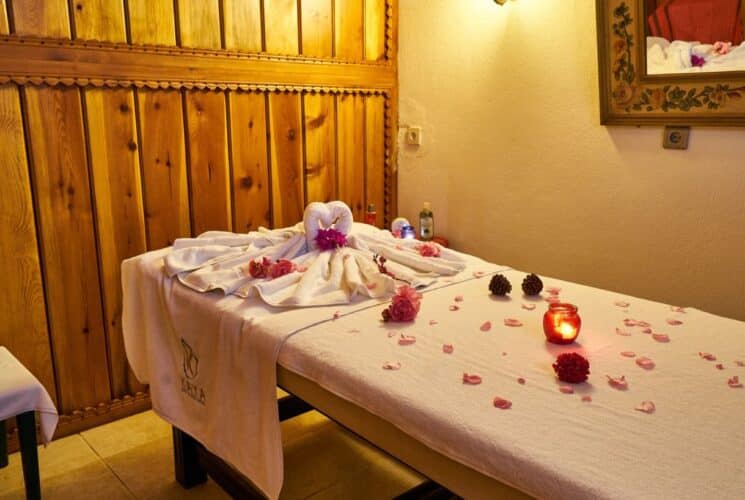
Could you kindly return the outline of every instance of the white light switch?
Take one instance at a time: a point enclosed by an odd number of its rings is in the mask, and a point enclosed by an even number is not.
[[[422,128],[419,126],[409,126],[406,132],[406,145],[413,145],[418,146],[422,144]]]

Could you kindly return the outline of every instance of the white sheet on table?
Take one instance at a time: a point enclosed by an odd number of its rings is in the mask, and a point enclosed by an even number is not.
[[[745,462],[741,459],[745,444],[745,389],[730,389],[726,379],[737,374],[745,380],[745,369],[734,364],[735,359],[745,361],[745,324],[690,309],[685,314],[673,313],[669,306],[556,280],[543,280],[562,288],[561,297],[578,305],[583,324],[577,344],[563,347],[547,344],[540,323],[547,304],[539,299],[535,311],[524,310],[518,285],[525,273],[507,271],[514,288],[510,299],[496,299],[486,292],[488,278],[426,292],[415,325],[384,324],[376,321],[377,310],[364,311],[306,330],[287,339],[280,353],[279,363],[381,417],[441,453],[539,498],[597,499],[602,498],[742,498],[745,491]],[[576,395],[561,394],[551,365],[558,353],[578,350],[590,360],[591,374],[588,383],[575,386]],[[658,343],[638,328],[623,326],[624,317],[650,321],[655,332],[669,333],[670,343]],[[654,370],[645,371],[619,352],[628,350],[651,358],[658,364]],[[606,375],[627,377],[629,390],[620,391],[608,386]],[[463,372],[481,374],[484,382],[476,387],[462,384]],[[658,411],[650,415],[633,410],[644,400],[654,401]],[[511,410],[498,410],[491,404],[496,395],[513,401]],[[699,351],[715,353],[725,369],[717,370],[714,363],[700,359]],[[415,345],[398,346],[398,332],[416,336]],[[503,326],[504,318],[519,318],[525,326],[516,328]],[[456,294],[464,296],[458,311],[448,310]],[[386,361],[402,363],[399,371],[382,370]],[[628,312],[613,304],[618,298],[631,302]],[[665,322],[670,317],[680,318],[684,324],[672,327]],[[492,321],[492,331],[484,332],[479,329],[484,321]],[[454,354],[443,354],[442,344],[453,344]],[[630,337],[616,335],[616,326],[632,332]],[[581,402],[584,394],[591,395],[592,403]],[[517,382],[518,376],[526,379],[525,386]]]
[[[24,366],[4,347],[0,345],[0,421],[30,411],[39,411],[40,423],[44,445],[51,441],[58,422],[58,413],[47,391],[28,369]]]

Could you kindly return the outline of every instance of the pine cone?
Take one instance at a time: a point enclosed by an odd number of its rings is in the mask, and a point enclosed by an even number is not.
[[[522,285],[522,289],[525,295],[531,296],[538,295],[542,291],[543,287],[543,283],[541,279],[536,275],[531,273],[526,276],[523,280]]]
[[[511,284],[507,278],[501,274],[497,274],[492,277],[489,284],[489,289],[492,294],[496,295],[503,296],[511,292],[512,288]]]

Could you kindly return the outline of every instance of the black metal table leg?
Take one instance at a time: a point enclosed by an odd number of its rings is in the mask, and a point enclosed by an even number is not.
[[[20,414],[16,417],[18,425],[18,429],[26,496],[27,500],[37,500],[41,499],[41,493],[39,473],[36,435],[35,414],[34,410]]]
[[[7,444],[7,437],[5,421],[0,420],[0,468],[4,468],[8,465]]]

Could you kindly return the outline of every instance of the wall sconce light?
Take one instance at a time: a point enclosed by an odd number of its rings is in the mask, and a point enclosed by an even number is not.
[[[500,5],[504,5],[505,4],[507,0],[495,0],[496,3]]]

